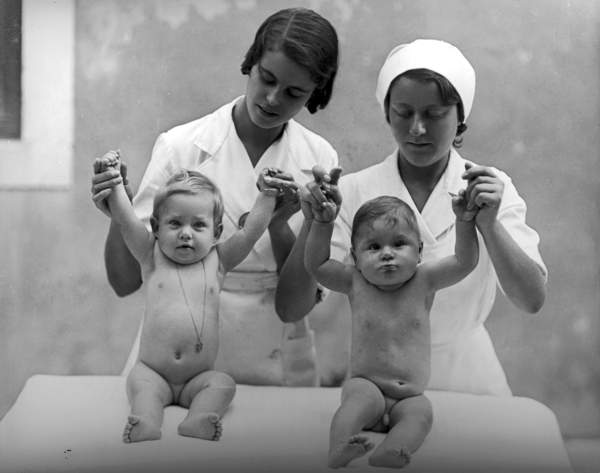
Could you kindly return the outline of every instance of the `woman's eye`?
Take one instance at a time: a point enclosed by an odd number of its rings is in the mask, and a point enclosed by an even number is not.
[[[304,95],[304,93],[300,91],[294,90],[293,89],[288,91],[288,95],[293,98],[298,99],[303,97]]]
[[[266,84],[274,84],[275,82],[275,80],[274,79],[270,77],[265,75],[261,75],[261,80]]]
[[[411,112],[407,110],[403,110],[393,109],[393,110],[395,114],[396,115],[402,118],[410,118],[411,114]]]
[[[445,116],[447,110],[439,109],[428,110],[428,115],[432,118],[441,118]]]

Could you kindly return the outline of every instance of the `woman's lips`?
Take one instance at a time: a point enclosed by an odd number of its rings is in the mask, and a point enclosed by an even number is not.
[[[262,113],[263,114],[269,117],[276,117],[278,114],[275,112],[269,109],[259,105],[257,105],[257,107]]]

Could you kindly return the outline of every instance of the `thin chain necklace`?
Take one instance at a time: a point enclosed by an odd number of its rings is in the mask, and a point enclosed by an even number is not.
[[[186,292],[183,285],[181,276],[177,265],[175,266],[178,278],[179,283],[184,299],[186,305],[188,309],[190,318],[192,322],[194,329],[196,337],[195,351],[198,353],[203,349],[202,336],[204,328],[205,318],[206,294],[207,290],[206,271],[204,261],[200,261],[202,267],[204,282],[203,292],[202,311],[202,321],[200,331],[199,331],[195,320],[193,314],[192,310],[187,298]]]

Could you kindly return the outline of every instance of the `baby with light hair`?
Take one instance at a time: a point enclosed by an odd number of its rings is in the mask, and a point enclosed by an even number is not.
[[[218,441],[222,433],[221,418],[234,397],[236,386],[230,375],[213,370],[219,343],[218,331],[219,293],[226,273],[244,260],[266,229],[274,209],[277,195],[283,186],[295,186],[294,182],[281,180],[269,175],[268,169],[259,175],[257,185],[260,191],[242,227],[225,241],[219,241],[222,230],[223,204],[220,191],[210,179],[196,171],[182,170],[172,175],[155,197],[150,231],[136,215],[121,182],[107,198],[112,220],[118,225],[128,247],[141,266],[144,284],[146,306],[138,360],[127,377],[127,393],[132,408],[122,435],[125,443],[160,439],[164,406],[175,404],[190,410],[178,427],[179,435]],[[96,168],[120,167],[119,152],[111,151],[97,160]]]

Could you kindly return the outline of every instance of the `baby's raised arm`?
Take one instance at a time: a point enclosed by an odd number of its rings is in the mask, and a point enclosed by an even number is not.
[[[461,190],[459,195],[452,195],[452,207],[456,216],[455,233],[456,231],[455,254],[438,260],[425,263],[421,266],[421,270],[425,271],[433,290],[437,290],[457,283],[469,274],[477,266],[479,255],[479,249],[475,223],[475,218],[476,212],[467,209],[468,202],[465,196],[465,191]]]
[[[341,196],[336,186],[333,193],[323,192],[323,186],[316,182],[312,182],[300,191],[300,200],[305,202],[304,206],[311,209],[313,216],[305,247],[304,260],[307,271],[320,283],[326,287],[337,292],[348,293],[352,286],[352,267],[330,258],[330,247],[334,221],[341,205]],[[341,170],[335,169],[335,186],[337,183],[337,179]]]
[[[122,181],[114,187],[113,190],[107,198],[107,204],[110,210],[111,219],[118,225],[127,246],[131,252],[138,261],[142,261],[151,252],[154,242],[154,237],[148,230],[144,224],[137,216],[134,211]],[[95,166],[105,169],[111,167],[120,171],[120,156],[118,151],[110,151],[102,157],[98,159]]]
[[[229,271],[242,262],[250,252],[257,241],[267,228],[274,210],[277,196],[281,187],[286,186],[297,186],[296,182],[278,179],[269,175],[269,170],[265,169],[259,176],[257,183],[260,193],[257,197],[244,223],[243,227],[231,236],[225,241],[217,245],[217,249],[221,264],[225,272]]]

